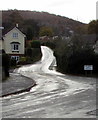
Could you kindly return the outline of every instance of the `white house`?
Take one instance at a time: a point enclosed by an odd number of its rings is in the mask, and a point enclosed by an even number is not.
[[[26,36],[16,27],[13,28],[13,29],[8,32],[8,33],[4,35],[2,42],[3,46],[3,48],[7,54],[8,54],[12,57],[10,58],[14,58],[18,61],[20,56],[23,56],[25,52],[25,38]]]

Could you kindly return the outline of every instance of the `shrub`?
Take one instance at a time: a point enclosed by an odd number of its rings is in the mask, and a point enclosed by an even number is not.
[[[19,63],[17,64],[25,65],[27,62],[27,58],[25,57],[20,57]]]
[[[56,43],[51,42],[47,42],[43,45],[45,45],[51,48],[52,49],[54,49],[56,45],[54,44]]]
[[[34,40],[31,42],[31,48],[40,48],[40,45],[41,47],[40,41]]]
[[[86,51],[80,51],[82,52],[77,52],[69,56],[66,56],[66,54],[64,55],[60,55],[62,56],[55,54],[55,55],[57,59],[57,63],[58,69],[64,73],[79,74],[83,74],[85,72],[84,69],[84,65],[93,65],[94,68],[93,73],[98,74],[98,55],[94,54],[87,53]]]
[[[10,62],[10,66],[12,66],[12,67],[17,65],[17,63],[16,59],[12,58],[11,58]]]
[[[5,77],[9,77],[9,71],[10,66],[9,62],[10,64],[10,59],[9,55],[8,55],[5,53],[3,53],[2,56],[2,66],[4,70],[5,76]]]
[[[91,46],[90,46],[88,41],[85,45],[84,39],[83,39],[79,36],[75,36],[75,37],[71,39],[71,41],[67,44],[66,42],[64,45],[64,41],[61,45],[59,45],[57,49],[57,46],[55,52],[54,56],[55,54],[57,61],[57,66],[58,70],[64,73],[79,74],[83,74],[84,72],[84,65],[93,65],[94,68],[93,73],[98,74],[98,54],[95,54],[93,49],[93,45]]]
[[[32,56],[32,48],[26,48],[26,50],[25,55],[28,56]]]

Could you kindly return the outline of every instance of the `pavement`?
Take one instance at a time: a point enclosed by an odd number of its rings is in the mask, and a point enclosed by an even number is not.
[[[2,97],[14,94],[18,94],[24,92],[30,91],[30,89],[36,85],[35,81],[34,80],[27,77],[23,76],[19,74],[14,73],[10,73],[10,77],[9,77],[4,81],[2,83],[2,95],[0,97],[2,96]]]

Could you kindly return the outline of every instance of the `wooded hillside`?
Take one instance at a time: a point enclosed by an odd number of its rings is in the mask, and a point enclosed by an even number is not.
[[[54,32],[54,35],[67,35],[70,30],[75,32],[79,32],[80,29],[84,29],[83,31],[84,31],[86,27],[87,25],[83,23],[70,19],[66,17],[61,16],[47,13],[48,12],[44,12],[28,11],[12,10],[10,10],[6,11],[2,11],[3,26],[5,27],[4,33],[8,31],[10,29],[15,26],[16,23],[18,23],[21,30],[25,33],[27,31],[27,27],[30,27],[30,24],[34,29],[38,29],[34,31],[38,31],[40,27],[47,26],[52,28]],[[39,34],[37,33],[36,33],[37,35]],[[34,25],[31,25],[32,24]]]

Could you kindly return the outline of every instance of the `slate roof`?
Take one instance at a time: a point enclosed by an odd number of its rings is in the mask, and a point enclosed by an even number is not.
[[[13,29],[15,29],[21,34],[25,37],[25,35],[16,27],[14,27],[14,28],[10,30],[10,31],[5,34],[5,36],[10,33]]]

